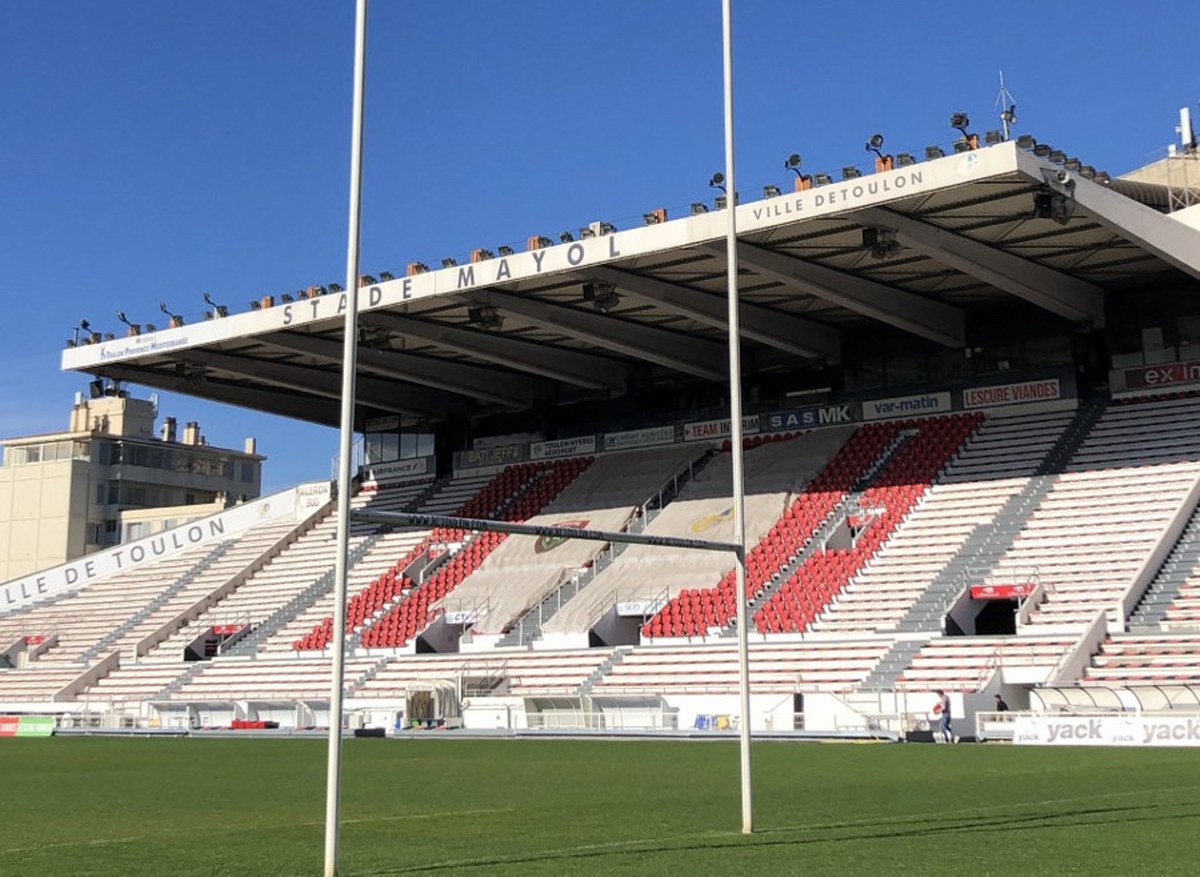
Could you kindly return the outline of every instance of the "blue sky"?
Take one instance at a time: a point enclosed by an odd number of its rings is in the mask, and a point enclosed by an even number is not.
[[[82,317],[103,331],[116,331],[118,309],[137,322],[161,322],[160,300],[191,321],[201,319],[204,292],[240,311],[255,297],[344,279],[354,5],[351,0],[309,2],[10,0],[4,4],[5,51],[0,54],[0,259],[8,333],[0,349],[0,436],[65,429],[70,400],[87,378],[58,370],[62,344]],[[362,261],[364,272],[400,271],[409,260],[430,261],[604,220],[629,228],[651,207],[679,208],[712,195],[706,181],[722,164],[720,0],[664,0],[577,4],[536,0],[508,3],[375,0],[370,12]],[[734,0],[737,169],[744,199],[765,183],[789,184],[782,160],[796,150],[810,173],[867,163],[866,137],[881,131],[891,152],[951,142],[950,112],[968,111],[976,131],[996,127],[997,70],[1002,67],[1018,105],[1017,132],[1028,133],[1115,175],[1159,156],[1173,139],[1178,107],[1200,102],[1200,68],[1170,46],[1200,31],[1200,5],[1174,3],[1120,3],[892,5]],[[200,422],[211,443],[235,447],[252,434],[268,458],[265,488],[329,476],[336,432],[164,393],[162,413]]]

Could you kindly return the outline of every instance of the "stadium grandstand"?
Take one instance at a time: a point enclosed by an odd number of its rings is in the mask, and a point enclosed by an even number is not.
[[[1192,137],[1164,160],[1118,179],[1027,135],[973,134],[966,121],[950,154],[878,155],[875,174],[796,175],[794,191],[724,196],[676,218],[649,208],[640,227],[619,230],[603,220],[572,231],[531,230],[526,251],[475,249],[465,263],[421,264],[361,278],[355,510],[417,512],[726,541],[733,537],[727,386],[724,209],[738,210],[752,714],[739,716],[734,579],[728,555],[535,536],[351,522],[345,702],[355,726],[719,730],[748,722],[755,731],[902,734],[928,727],[938,688],[950,693],[956,716],[1002,737],[1011,726],[990,711],[998,694],[1018,713],[1092,709],[1200,712],[1200,362],[1200,160]],[[328,724],[336,525],[332,484],[307,483],[0,584],[0,710],[110,726],[317,728]],[[334,426],[338,421],[345,290],[317,285],[255,300],[243,313],[213,301],[208,320],[115,338],[85,335],[63,352],[62,367],[106,382],[162,389]]]

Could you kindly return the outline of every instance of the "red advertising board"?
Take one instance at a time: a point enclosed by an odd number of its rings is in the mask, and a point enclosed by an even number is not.
[[[0,716],[0,738],[17,736],[20,720],[20,718],[15,716]]]
[[[1024,584],[999,584],[980,586],[972,586],[970,596],[974,599],[1009,599],[1027,596],[1033,591],[1035,585],[1031,583]]]
[[[1200,384],[1200,361],[1182,361],[1132,368],[1124,370],[1124,382],[1126,389],[1144,389],[1175,385]]]

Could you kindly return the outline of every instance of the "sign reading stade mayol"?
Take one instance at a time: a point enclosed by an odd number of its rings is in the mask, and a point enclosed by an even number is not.
[[[536,554],[546,553],[560,546],[569,540],[566,536],[540,536],[535,543],[534,550]],[[587,527],[589,520],[576,520],[557,522],[548,526],[563,528],[583,530]]]

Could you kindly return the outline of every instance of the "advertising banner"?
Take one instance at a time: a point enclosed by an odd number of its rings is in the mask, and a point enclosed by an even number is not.
[[[606,451],[613,451],[670,444],[675,441],[675,429],[672,425],[650,428],[604,434],[602,448]]]
[[[0,716],[0,738],[7,737],[51,737],[55,727],[55,718],[51,716]]]
[[[383,463],[370,464],[363,469],[363,484],[381,484],[408,480],[429,474],[432,470],[433,457],[420,457]]]
[[[761,423],[763,431],[771,431],[805,429],[855,422],[858,418],[857,403],[849,402],[837,404],[778,411],[762,415]]]
[[[454,469],[459,470],[507,465],[522,462],[526,459],[526,446],[522,444],[511,444],[456,452],[454,456]]]
[[[596,453],[596,437],[592,435],[573,438],[547,441],[534,443],[529,446],[529,456],[531,460],[541,460],[572,457]]]
[[[988,408],[1056,400],[1063,397],[1059,378],[1046,379],[1010,384],[963,389],[963,404],[966,409]]]
[[[1144,389],[1178,385],[1188,385],[1200,383],[1200,361],[1182,361],[1131,368],[1124,370],[1124,385],[1126,389]]]
[[[937,392],[862,402],[862,419],[868,421],[891,418],[899,418],[946,412],[953,410],[950,392]]]
[[[1095,716],[1016,716],[1013,743],[1024,745],[1083,746],[1091,745],[1141,747],[1200,747],[1200,716],[1178,716],[1126,714]]]
[[[131,542],[121,544],[0,585],[0,616],[35,601],[68,591],[76,590],[97,579],[133,568],[141,564],[158,560],[175,553],[231,537],[263,522],[297,514],[298,490],[308,485],[301,486],[240,504],[214,515]]]
[[[685,423],[683,429],[683,441],[694,441],[720,438],[729,436],[731,431],[731,421],[727,418],[722,420],[713,420]],[[759,415],[750,415],[742,417],[742,425],[743,433],[748,435],[759,433]]]
[[[1036,585],[1031,583],[1023,584],[998,584],[979,586],[972,586],[970,596],[974,599],[1009,599],[1028,596],[1035,589]]]

